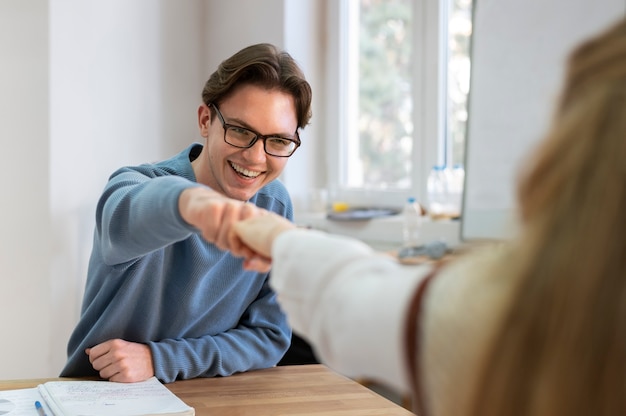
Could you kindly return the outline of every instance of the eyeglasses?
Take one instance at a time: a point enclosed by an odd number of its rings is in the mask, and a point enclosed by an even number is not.
[[[239,148],[251,148],[260,138],[263,142],[265,152],[269,155],[279,157],[290,157],[301,144],[297,130],[293,138],[284,137],[273,135],[265,136],[247,128],[226,123],[221,113],[215,104],[208,104],[214,108],[224,130],[224,141],[230,145]]]

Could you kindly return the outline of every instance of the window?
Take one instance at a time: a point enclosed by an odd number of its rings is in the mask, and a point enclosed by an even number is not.
[[[426,178],[432,166],[444,164],[451,166],[463,163],[470,67],[469,50],[471,30],[471,0],[343,0],[329,3],[336,15],[335,21],[338,27],[338,43],[335,50],[337,66],[328,65],[329,77],[336,73],[337,108],[329,108],[328,121],[337,133],[327,135],[343,139],[330,141],[327,146],[331,169],[329,176],[331,197],[359,205],[400,206],[408,196],[415,196],[422,201],[426,200]]]
[[[470,84],[470,42],[472,31],[472,0],[448,0],[447,39],[447,56],[446,111],[445,158],[444,163],[450,166],[463,165],[465,157],[465,141],[468,115],[467,108],[467,102]]]

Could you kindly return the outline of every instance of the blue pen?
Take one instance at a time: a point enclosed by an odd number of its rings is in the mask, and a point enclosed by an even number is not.
[[[39,415],[40,416],[47,416],[45,411],[40,402],[38,401],[36,401],[35,404],[36,409]]]

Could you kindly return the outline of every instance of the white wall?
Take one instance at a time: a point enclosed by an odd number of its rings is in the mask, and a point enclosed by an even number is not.
[[[167,158],[192,142],[202,140],[197,132],[196,113],[204,83],[217,64],[242,47],[252,43],[269,42],[289,49],[304,66],[320,65],[314,55],[319,40],[303,32],[315,27],[320,3],[313,0],[229,0],[187,0],[179,3],[168,0],[1,0],[0,7],[0,152],[5,170],[0,180],[4,194],[0,222],[0,379],[57,376],[65,361],[65,346],[78,317],[91,245],[95,205],[109,174],[120,166]],[[308,141],[320,143],[309,135],[315,130],[310,126],[303,137],[304,144],[284,175],[290,191],[303,189],[304,171],[313,164]],[[304,68],[306,73],[319,83],[315,68]],[[303,20],[286,24],[287,16]],[[287,35],[294,30],[298,36]]]
[[[0,4],[0,150],[3,169],[0,179],[2,194],[0,227],[0,378],[37,376],[50,373],[50,351],[47,347],[51,320],[49,291],[50,287],[49,275],[51,240],[50,217],[48,212],[49,198],[48,176],[49,172],[48,51],[48,6],[46,0],[3,0]]]

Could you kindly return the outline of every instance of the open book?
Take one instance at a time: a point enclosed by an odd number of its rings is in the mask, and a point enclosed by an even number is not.
[[[35,407],[36,400],[40,402],[47,416],[164,416],[168,415],[185,416],[194,416],[196,411],[175,395],[154,377],[145,381],[133,383],[120,383],[104,381],[71,380],[63,381],[51,381],[41,384],[35,388],[4,391],[0,391],[0,415],[15,416],[40,416]]]

